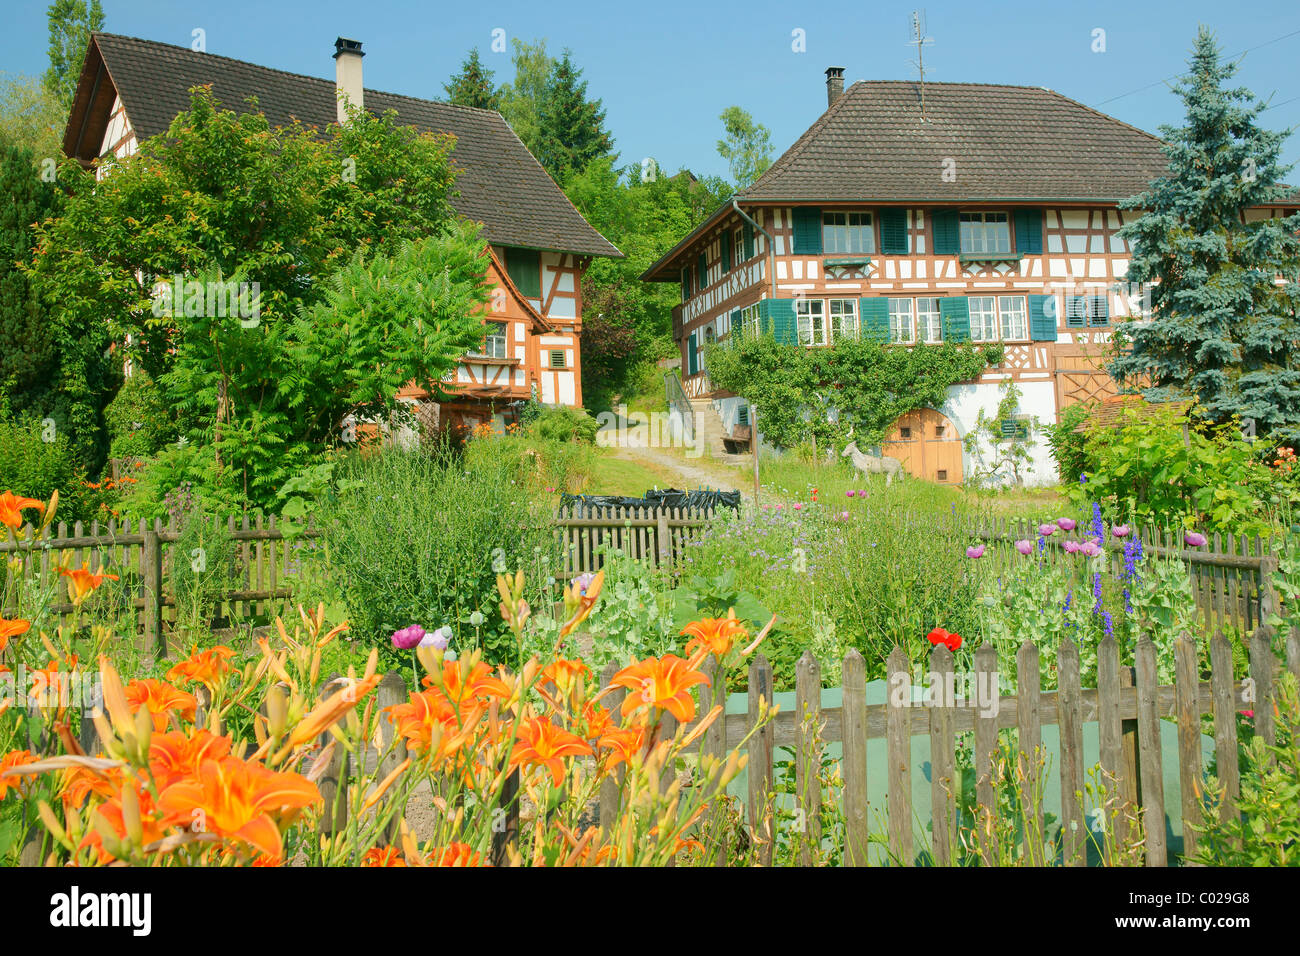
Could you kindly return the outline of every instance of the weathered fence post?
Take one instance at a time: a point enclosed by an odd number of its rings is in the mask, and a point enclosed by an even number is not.
[[[346,831],[348,814],[347,795],[348,754],[345,748],[336,744],[328,729],[318,737],[319,745],[323,750],[334,743],[334,751],[318,785],[324,804],[325,811],[320,822],[319,833],[331,836]],[[321,687],[318,695],[323,699],[339,691],[334,685],[341,680],[340,675],[332,674]]]
[[[1272,648],[1273,628],[1266,623],[1261,623],[1252,634],[1249,644],[1250,674],[1254,684],[1255,700],[1253,704],[1255,733],[1271,747],[1277,742],[1273,710],[1274,655]]]
[[[887,797],[888,829],[890,853],[899,865],[911,866],[913,862],[910,763],[911,678],[907,656],[901,647],[895,646],[887,659],[887,695],[886,724],[888,769],[887,778]],[[898,689],[907,695],[901,703],[895,700]]]
[[[623,769],[621,765],[613,774],[607,775],[601,784],[600,795],[599,825],[603,831],[606,839],[610,837],[613,825],[618,817],[620,806],[620,788]],[[606,698],[606,706],[610,714],[618,715],[626,692],[624,688],[618,687],[610,691]],[[609,662],[602,671],[600,681],[602,689],[610,686],[619,669],[617,662]]]
[[[387,708],[400,705],[408,701],[408,689],[404,677],[396,670],[390,670],[381,681],[376,690],[376,718],[379,724],[381,750],[376,754],[377,760],[376,781],[382,781],[403,761],[405,748],[400,740],[395,745],[396,727],[384,712]],[[390,845],[397,837],[405,810],[403,805],[393,817],[378,841],[378,846]]]
[[[1081,692],[1079,654],[1077,646],[1068,634],[1061,640],[1058,650],[1058,717],[1060,748],[1060,770],[1062,805],[1063,861],[1066,865],[1082,866],[1086,864],[1085,839],[1086,822],[1083,809],[1083,732],[1081,714]]]
[[[956,703],[948,697],[954,686],[954,670],[952,653],[947,646],[936,645],[932,651],[930,660],[931,686],[939,685],[940,700],[928,700],[931,784],[932,842],[935,863],[940,866],[952,866],[953,841],[956,834],[956,802],[954,794],[955,773],[954,758],[955,737],[953,709]]]
[[[1122,774],[1121,778],[1123,799],[1128,805],[1131,813],[1135,813],[1143,804],[1143,798],[1138,723],[1136,718],[1122,720]],[[1121,694],[1136,686],[1136,670],[1132,667],[1120,667],[1119,672]]]
[[[985,643],[975,652],[976,685],[981,697],[975,719],[975,746],[974,763],[976,775],[977,829],[979,835],[981,858],[985,866],[993,866],[998,857],[997,805],[993,779],[995,761],[998,753],[998,721],[997,714],[1000,689],[997,683],[998,664],[996,650],[991,644]],[[990,699],[985,699],[984,693],[991,691]]]
[[[160,523],[156,518],[151,528],[143,518],[140,524],[142,539],[142,572],[143,582],[142,595],[144,599],[143,616],[143,629],[144,651],[158,658],[167,658],[167,651],[162,622],[163,595],[162,590],[162,553],[159,535]]]
[[[1143,634],[1135,648],[1138,696],[1138,731],[1141,754],[1140,765],[1146,863],[1147,867],[1162,867],[1167,865],[1167,853],[1163,785],[1160,745],[1160,721],[1158,707],[1158,679],[1155,647],[1148,634]]]
[[[658,560],[660,568],[665,569],[670,567],[672,551],[669,523],[668,508],[661,507],[656,510],[656,541]]]
[[[822,751],[820,739],[821,687],[820,665],[810,650],[805,650],[796,667],[796,764],[797,824],[800,828],[800,864],[811,867],[819,854],[821,846],[821,783],[820,778]],[[846,703],[845,712],[848,717],[849,713]]]
[[[727,748],[726,719],[725,709],[727,696],[725,671],[715,656],[710,655],[703,664],[704,673],[710,678],[708,685],[701,685],[701,712],[705,714],[714,707],[721,705],[725,711],[706,730],[701,743],[701,756],[710,755],[720,763],[725,760]],[[706,818],[706,860],[715,866],[727,866],[729,850],[727,838],[726,819],[727,796],[724,788],[714,800]],[[606,672],[612,679],[614,664]],[[611,710],[616,706],[611,702]]]
[[[751,736],[748,746],[749,759],[747,766],[749,817],[753,835],[758,845],[759,865],[771,866],[774,842],[773,817],[769,796],[772,788],[774,735],[771,721]],[[770,665],[762,653],[756,655],[749,672],[748,713],[751,726],[758,723],[761,704],[770,709],[772,702],[772,678]]]
[[[1217,631],[1211,641],[1211,685],[1214,707],[1216,762],[1219,783],[1223,791],[1219,808],[1220,821],[1226,823],[1237,816],[1236,804],[1239,793],[1238,741],[1236,721],[1236,695],[1234,687],[1234,662],[1231,648],[1222,631]]]
[[[1176,719],[1178,731],[1180,787],[1184,858],[1191,856],[1196,850],[1198,835],[1193,827],[1201,823],[1202,788],[1201,783],[1200,720],[1199,694],[1200,690],[1196,642],[1184,631],[1174,640]]]
[[[519,794],[520,772],[517,767],[506,776],[498,798],[498,804],[494,812],[491,860],[493,866],[500,867],[509,864],[509,847],[517,842],[519,825]]]
[[[1022,791],[1022,811],[1025,822],[1023,830],[1023,845],[1026,861],[1029,865],[1044,866],[1045,860],[1044,822],[1041,801],[1034,798],[1039,789],[1035,783],[1042,769],[1039,654],[1037,646],[1027,639],[1017,653],[1017,718],[1019,761]]]
[[[842,666],[842,709],[843,805],[846,834],[844,864],[850,866],[867,866],[869,836],[867,772],[866,681],[864,660],[856,649],[851,649],[845,657]],[[820,686],[816,692],[820,698]]]

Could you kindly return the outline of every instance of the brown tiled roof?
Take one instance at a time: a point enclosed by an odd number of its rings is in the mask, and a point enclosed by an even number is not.
[[[744,200],[809,201],[1116,201],[1137,194],[1168,167],[1157,137],[1043,88],[961,83],[925,83],[925,119],[922,123],[918,83],[907,81],[856,82],[740,197]],[[946,182],[943,174],[949,159],[956,174]]]
[[[122,100],[134,130],[142,140],[166,130],[175,116],[190,106],[189,88],[210,83],[216,99],[227,109],[245,110],[247,97],[256,96],[257,106],[273,126],[290,124],[294,119],[323,128],[337,119],[334,81],[276,70],[242,61],[132,37],[96,32],[91,41],[65,137],[65,152],[87,160],[97,155],[105,122],[87,116],[105,96],[94,85],[101,62]],[[615,257],[623,255],[585,220],[498,113],[366,89],[364,106],[374,114],[396,109],[399,122],[437,133],[451,133],[457,138],[452,160],[461,168],[452,205],[460,216],[484,223],[486,237],[494,244]]]

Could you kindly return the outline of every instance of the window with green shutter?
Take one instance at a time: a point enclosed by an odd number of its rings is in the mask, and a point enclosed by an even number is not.
[[[999,423],[1003,441],[1024,441],[1028,439],[1030,434],[1030,424],[1028,420],[1022,417],[1002,418]]]
[[[887,255],[908,255],[907,211],[901,208],[887,208],[880,210],[881,253]]]
[[[691,294],[691,280],[689,267],[681,270],[681,290],[682,302],[686,302]]]
[[[863,340],[884,343],[889,342],[889,301],[886,296],[863,297],[859,301],[859,319],[860,335]]]
[[[700,252],[697,262],[697,288],[701,291],[707,286],[707,260],[705,252]]]
[[[720,256],[722,271],[724,277],[731,269],[730,254],[730,235],[729,231],[725,231],[719,236],[720,252]]]
[[[698,370],[698,356],[696,342],[696,335],[693,331],[688,337],[687,342],[688,374],[693,375],[697,374]]]
[[[1104,295],[1066,295],[1066,324],[1068,328],[1104,327],[1109,325],[1109,305],[1108,296]]]
[[[506,267],[508,275],[521,294],[527,298],[541,298],[540,252],[534,250],[506,248]]]
[[[772,333],[779,344],[798,345],[798,330],[794,299],[764,299],[759,303],[760,326],[764,332]]]
[[[745,222],[743,228],[743,243],[745,260],[747,261],[753,258],[755,254],[754,231],[752,224]]]
[[[1035,208],[1029,209],[1018,209],[1014,211],[1015,245],[1016,252],[1026,254],[1041,254],[1043,250],[1042,245],[1042,210]]]
[[[1051,295],[1029,295],[1028,300],[1030,335],[1030,339],[1034,341],[1057,341],[1057,310],[1055,297]]]
[[[943,340],[949,342],[969,342],[971,338],[969,305],[966,297],[945,297],[940,299],[940,310]]]
[[[816,255],[822,253],[822,214],[819,207],[796,207],[793,211],[793,254],[803,254]]]
[[[957,210],[942,209],[931,212],[931,219],[934,241],[934,255],[957,255],[961,252],[959,215]]]
[[[747,426],[750,424],[749,411],[748,405],[741,405],[737,410],[737,425],[742,426]]]

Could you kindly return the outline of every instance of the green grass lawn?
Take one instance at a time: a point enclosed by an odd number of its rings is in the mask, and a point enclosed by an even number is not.
[[[674,487],[679,480],[674,473],[651,462],[617,456],[613,449],[597,448],[591,465],[582,488],[583,494],[615,495],[637,497],[656,487],[661,488]]]

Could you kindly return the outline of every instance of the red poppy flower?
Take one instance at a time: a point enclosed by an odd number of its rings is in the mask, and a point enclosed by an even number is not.
[[[948,648],[950,651],[955,652],[959,649],[962,643],[962,639],[959,634],[947,632],[944,628],[936,628],[926,635],[931,644],[936,646],[941,644]]]

